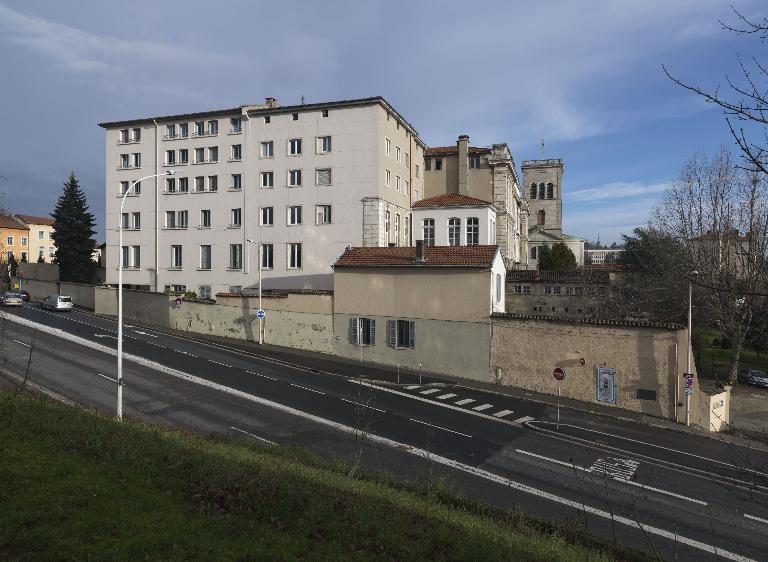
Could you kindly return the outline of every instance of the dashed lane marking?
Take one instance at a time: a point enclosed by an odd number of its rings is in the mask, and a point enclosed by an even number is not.
[[[494,417],[500,418],[504,417],[514,412],[510,410],[502,410],[498,412],[493,414]]]
[[[26,347],[31,348],[31,345],[21,341],[14,339],[11,340],[21,345]]]
[[[412,386],[407,386],[406,389],[410,390],[414,390],[420,388],[421,385],[410,385]]]
[[[249,432],[231,425],[230,429],[234,430],[248,436],[268,444],[273,445],[277,445],[277,443]]]
[[[461,406],[464,405],[474,402],[476,401],[473,399],[463,399],[456,402],[454,403]]]
[[[279,379],[258,373],[252,371],[246,370],[246,373],[271,380],[273,381],[277,381]]]
[[[231,368],[231,366],[227,364],[210,359],[208,359],[209,362],[222,366],[229,368]]]
[[[339,397],[339,399],[343,401],[354,405],[357,407],[361,407],[377,411],[382,413],[386,413],[386,410],[384,410],[371,406],[350,400],[343,398]]]
[[[536,419],[530,416],[524,416],[513,420],[513,422],[511,423],[522,424],[533,420]]]
[[[493,407],[493,405],[489,404],[486,403],[472,408],[472,410],[481,412],[488,409]]]
[[[175,352],[182,354],[187,355],[194,358],[197,358],[197,355],[181,350],[177,349],[174,349]]]
[[[442,395],[435,397],[439,400],[446,400],[457,396],[458,395],[453,393],[450,393]]]
[[[302,386],[297,384],[291,383],[291,386],[293,386],[301,389],[319,394],[324,395],[327,393],[320,391],[310,388]]]
[[[420,394],[426,395],[430,395],[442,391],[442,389],[437,388],[434,388],[423,391],[421,391]]]
[[[448,432],[460,435],[469,438],[473,436],[466,434],[456,431],[439,426],[411,418],[409,418],[409,422],[410,421],[438,429]]]
[[[100,377],[108,380],[112,382],[117,383],[117,379],[110,377],[100,373],[96,373],[96,375]]]

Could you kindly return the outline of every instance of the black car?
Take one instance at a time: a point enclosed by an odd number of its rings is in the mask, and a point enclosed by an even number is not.
[[[746,384],[750,386],[756,386],[768,388],[768,375],[763,371],[752,369],[742,369],[737,375],[737,379],[739,383]]]
[[[12,292],[14,292],[18,294],[22,299],[25,303],[30,301],[30,294],[28,291],[24,290],[16,290]]]

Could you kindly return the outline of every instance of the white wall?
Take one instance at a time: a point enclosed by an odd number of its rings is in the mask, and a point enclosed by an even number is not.
[[[448,222],[450,218],[460,218],[461,224],[460,246],[466,245],[466,219],[472,217],[479,217],[479,245],[490,245],[496,243],[494,225],[496,218],[496,212],[492,206],[484,207],[457,207],[423,208],[416,207],[412,209],[414,231],[413,236],[414,241],[423,239],[423,220],[428,218],[435,219],[435,246],[448,246]]]

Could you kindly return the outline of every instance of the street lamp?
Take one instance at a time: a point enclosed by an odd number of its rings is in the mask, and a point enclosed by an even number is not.
[[[258,280],[258,285],[259,311],[262,311],[262,268],[261,264],[262,256],[261,257],[262,246],[261,241],[257,242],[249,238],[248,237],[247,242],[257,245],[257,258]],[[263,344],[263,318],[258,316],[259,326],[259,344]]]
[[[688,318],[688,327],[687,334],[688,338],[687,355],[687,360],[686,373],[691,374],[692,337],[692,281],[694,277],[698,275],[698,271],[695,270],[690,272],[689,279]],[[690,394],[685,394],[685,422],[686,426],[690,426]]]
[[[123,300],[122,296],[123,278],[123,227],[122,222],[123,210],[126,198],[133,190],[138,183],[147,179],[163,176],[174,175],[176,171],[168,171],[163,173],[150,175],[140,178],[129,185],[122,197],[118,219],[119,244],[118,249],[118,325],[117,346],[117,417],[118,421],[122,421],[122,396],[123,380],[122,371],[123,349],[123,334],[122,306]]]

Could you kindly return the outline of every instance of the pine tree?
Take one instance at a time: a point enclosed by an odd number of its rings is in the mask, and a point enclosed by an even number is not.
[[[566,244],[562,242],[558,242],[551,247],[544,245],[538,259],[538,266],[540,270],[574,270],[578,268],[576,259],[572,251],[568,248]]]
[[[81,189],[73,171],[64,185],[63,193],[59,198],[52,214],[54,221],[54,229],[53,238],[57,249],[56,254],[61,281],[86,283],[90,281],[93,270],[93,264],[91,257],[95,242],[93,237],[95,220],[94,215],[88,211],[85,194]]]

